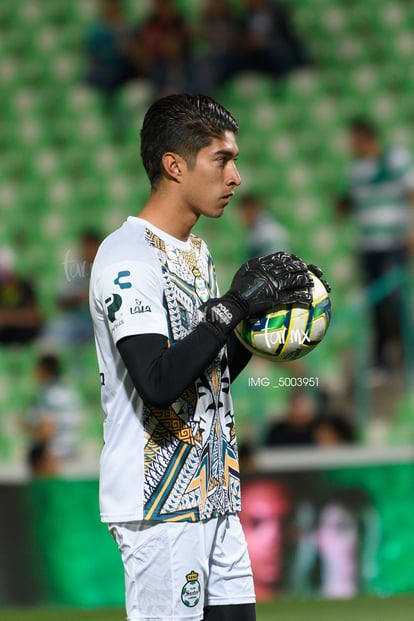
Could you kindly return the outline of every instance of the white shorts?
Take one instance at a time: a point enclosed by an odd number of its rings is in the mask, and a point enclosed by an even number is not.
[[[255,599],[252,572],[245,539],[238,516],[230,515],[199,522],[160,522],[142,521],[108,525],[111,533],[117,543],[121,553],[125,574],[127,617],[129,621],[200,621],[203,617],[204,606],[254,603]]]

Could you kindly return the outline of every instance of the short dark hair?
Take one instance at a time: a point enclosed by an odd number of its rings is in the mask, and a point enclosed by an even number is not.
[[[210,144],[214,138],[221,138],[226,130],[237,134],[239,127],[232,115],[220,104],[210,97],[205,95],[173,94],[159,99],[152,104],[145,115],[141,131],[141,158],[152,187],[155,187],[162,175],[162,156],[169,151],[176,153],[184,158],[190,167],[193,164],[200,149],[204,148]]]
[[[350,131],[361,134],[371,138],[378,138],[378,131],[376,126],[373,122],[368,119],[364,117],[355,117],[350,120],[348,124]]]

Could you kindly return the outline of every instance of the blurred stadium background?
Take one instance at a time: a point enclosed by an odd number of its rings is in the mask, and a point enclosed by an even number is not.
[[[333,202],[343,187],[344,171],[349,160],[344,130],[349,117],[363,115],[378,123],[386,140],[414,148],[414,6],[410,0],[290,0],[293,22],[315,63],[276,83],[262,75],[244,74],[223,85],[215,95],[240,121],[240,168],[245,190],[257,192],[291,234],[293,251],[324,267],[333,288],[334,319],[326,341],[306,359],[301,373],[318,378],[334,402],[348,414],[357,428],[357,446],[318,458],[306,451],[299,457],[288,452],[280,456],[259,450],[257,465],[265,477],[280,475],[300,507],[303,482],[311,475],[310,489],[357,488],[368,494],[379,523],[371,534],[371,567],[360,582],[360,590],[384,596],[414,591],[412,514],[414,507],[414,403],[412,354],[409,341],[404,369],[391,387],[372,391],[368,381],[369,307],[374,297],[384,295],[387,283],[363,297],[354,251],[354,226],[351,220],[337,225]],[[78,236],[86,228],[99,228],[105,235],[140,208],[147,195],[147,182],[139,161],[139,127],[152,93],[145,81],[123,88],[122,101],[132,120],[123,140],[115,143],[98,94],[79,83],[85,67],[81,44],[88,25],[97,16],[98,0],[0,0],[0,210],[1,216],[0,245],[15,249],[19,273],[35,282],[45,317],[54,317],[56,293],[64,275],[65,257],[76,248]],[[19,427],[34,393],[33,368],[39,353],[37,345],[0,349],[0,469],[1,527],[0,604],[6,607],[28,604],[58,604],[93,607],[122,606],[122,572],[115,547],[98,520],[96,470],[101,441],[101,415],[94,345],[61,351],[67,379],[80,391],[85,414],[79,462],[64,478],[30,482],[25,462],[26,440]],[[251,373],[294,377],[294,367],[257,367],[242,374],[233,389],[241,440],[253,436],[258,450],[266,422],[282,413],[290,391],[253,390],[247,383]],[[207,240],[216,262],[223,291],[245,255],[244,232],[238,216],[236,200],[220,222],[200,222],[196,231]],[[375,599],[317,609],[321,620],[325,609],[337,619],[381,617],[383,601]],[[260,610],[259,620],[281,613],[287,620],[312,611],[283,602]],[[128,16],[136,21],[146,16],[149,1],[126,1]],[[177,0],[177,4],[192,20],[198,17],[202,1]],[[395,619],[408,619],[410,598],[401,598],[390,611]],[[0,612],[0,619],[26,619],[25,613]],[[309,585],[292,591],[295,596],[315,596]]]

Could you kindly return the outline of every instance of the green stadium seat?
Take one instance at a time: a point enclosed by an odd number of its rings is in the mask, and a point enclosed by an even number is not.
[[[3,54],[1,58],[0,67],[0,84],[4,93],[8,93],[8,89],[12,89],[23,82],[21,73],[20,68],[20,64],[19,60],[11,55],[7,54],[8,55]]]
[[[272,89],[271,82],[268,78],[248,72],[246,72],[232,82],[232,88],[233,98],[236,98],[240,99],[246,103],[246,101],[255,102],[268,98],[272,93]]]
[[[94,0],[82,0],[82,2],[78,2],[74,3],[74,19],[77,19],[79,23],[84,26],[91,20],[99,16],[98,5]]]
[[[87,112],[94,114],[99,114],[101,107],[101,99],[98,93],[95,91],[78,83],[73,83],[68,91],[67,96],[67,104],[69,108],[80,115],[82,115]]]
[[[81,68],[79,65],[78,59],[69,51],[63,51],[56,55],[56,56],[51,64],[50,71],[50,78],[57,84],[67,85],[68,81],[75,82],[79,77],[81,73]]]
[[[351,30],[350,17],[350,13],[347,6],[343,4],[331,4],[331,6],[327,5],[324,11],[319,14],[319,17],[325,31],[328,31],[332,36],[337,38],[342,36]]]

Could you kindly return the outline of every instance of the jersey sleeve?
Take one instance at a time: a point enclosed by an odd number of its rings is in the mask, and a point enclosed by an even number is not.
[[[121,339],[128,336],[152,333],[160,334],[168,337],[168,328],[165,309],[163,303],[163,290],[160,272],[152,265],[140,262],[123,261],[112,264],[104,270],[99,289],[99,301],[105,315],[105,319],[115,344]]]

